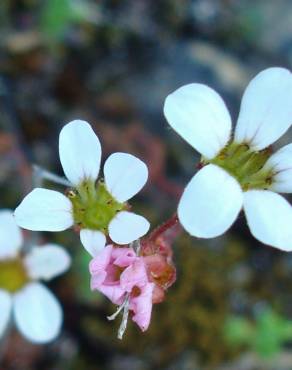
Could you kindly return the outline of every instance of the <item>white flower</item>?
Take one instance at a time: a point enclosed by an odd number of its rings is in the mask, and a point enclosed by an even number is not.
[[[288,70],[281,68],[270,68],[258,74],[249,84],[243,96],[239,115],[233,136],[231,136],[231,120],[230,115],[221,97],[213,90],[207,86],[199,84],[192,84],[181,87],[166,98],[164,109],[165,116],[172,127],[192,146],[202,154],[203,168],[194,176],[186,187],[178,206],[178,216],[185,229],[192,235],[205,238],[214,237],[222,234],[230,227],[243,206],[249,227],[254,237],[264,243],[286,251],[292,251],[292,206],[278,193],[292,193],[292,144],[286,146],[271,156],[270,145],[286,132],[292,123],[292,75]]]
[[[0,338],[3,336],[12,316],[18,329],[25,338],[35,343],[46,343],[56,338],[59,333],[62,324],[63,316],[62,310],[60,304],[53,294],[46,288],[48,287],[37,281],[42,280],[48,281],[66,271],[69,267],[71,262],[70,257],[66,251],[58,245],[48,244],[41,247],[35,246],[29,253],[25,254],[21,253],[21,247],[23,242],[21,231],[16,224],[11,210],[0,210],[0,313]]]
[[[117,244],[127,244],[146,234],[149,228],[149,223],[144,217],[128,211],[127,201],[140,191],[147,181],[148,175],[147,166],[140,160],[132,155],[124,153],[113,153],[106,161],[104,167],[104,180],[96,183],[99,173],[101,158],[101,146],[98,138],[88,123],[79,119],[66,124],[61,131],[59,141],[59,154],[64,173],[75,189],[68,193],[68,197],[56,191],[37,188],[27,195],[15,211],[16,224],[24,228],[35,231],[62,231],[76,224],[81,229],[80,236],[82,244],[91,255],[94,256],[106,245],[106,234]]]

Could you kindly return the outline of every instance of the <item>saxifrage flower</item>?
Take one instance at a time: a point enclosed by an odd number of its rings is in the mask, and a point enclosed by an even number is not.
[[[27,254],[22,252],[21,249],[23,242],[21,231],[16,224],[11,210],[0,210],[0,309],[1,313],[0,318],[0,338],[3,336],[12,316],[18,329],[25,338],[36,343],[46,343],[56,338],[60,331],[63,319],[63,313],[59,302],[55,297],[39,280],[43,280],[47,281],[63,273],[69,268],[71,261],[70,257],[66,251],[60,246],[53,244],[48,244],[41,246],[35,246]]]
[[[65,175],[72,184],[73,189],[69,191],[66,196],[59,192],[47,189],[37,188],[27,195],[15,211],[16,220],[19,226],[34,231],[62,231],[74,225],[80,229],[81,242],[90,254],[94,256],[106,245],[106,235],[116,244],[127,244],[146,234],[149,228],[149,222],[143,217],[129,211],[127,201],[140,191],[147,181],[148,175],[148,169],[144,162],[129,153],[115,153],[109,156],[104,165],[104,180],[97,181],[100,169],[101,155],[101,146],[98,138],[88,123],[80,120],[75,120],[64,126],[60,133],[59,142],[59,153],[61,162]]]
[[[267,69],[258,74],[249,84],[243,96],[238,120],[233,135],[231,128],[231,117],[221,97],[208,86],[194,83],[181,87],[166,98],[164,112],[169,124],[192,146],[202,154],[202,168],[191,180],[186,187],[180,200],[178,208],[178,216],[182,225],[191,235],[206,238],[216,237],[224,232],[232,225],[243,206],[249,227],[254,237],[264,243],[285,251],[292,251],[292,208],[285,198],[277,193],[292,193],[292,144],[287,145],[273,154],[270,146],[286,132],[292,123],[292,75],[287,69],[275,67]]]
[[[142,331],[146,331],[150,323],[152,308],[152,297],[155,284],[149,281],[147,276],[146,265],[143,258],[138,256],[132,248],[119,248],[108,245],[90,262],[91,284],[91,289],[99,291],[109,298],[115,305],[122,305],[127,297],[129,298],[129,310],[133,312],[132,320],[135,321]]]

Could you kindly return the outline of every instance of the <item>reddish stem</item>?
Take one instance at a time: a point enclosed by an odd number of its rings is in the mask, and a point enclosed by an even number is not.
[[[180,226],[178,218],[177,213],[176,213],[172,216],[165,222],[161,225],[156,228],[151,234],[148,240],[154,242],[155,240],[165,232],[170,229],[176,226],[177,226],[180,228],[178,229],[179,233],[182,229]]]

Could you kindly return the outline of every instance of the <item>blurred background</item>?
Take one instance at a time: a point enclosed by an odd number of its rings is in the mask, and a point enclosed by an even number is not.
[[[275,65],[292,68],[292,3],[288,0],[37,0],[1,0],[0,5],[0,179],[1,207],[14,209],[32,186],[31,163],[37,164],[62,176],[58,153],[58,137],[61,127],[72,119],[79,118],[87,120],[92,124],[102,143],[104,160],[112,151],[124,151],[137,155],[148,164],[150,171],[149,183],[134,200],[133,209],[150,219],[153,226],[159,225],[174,212],[183,187],[195,172],[199,159],[197,153],[169,128],[163,114],[163,103],[166,96],[175,89],[186,83],[199,82],[210,85],[223,96],[235,121],[237,116],[242,93],[249,80],[262,69]],[[64,329],[57,341],[45,346],[36,346],[25,341],[16,331],[0,343],[1,369],[10,370],[82,370],[203,370],[207,369],[230,370],[292,370],[292,255],[264,246],[251,237],[243,215],[225,236],[207,241],[194,239],[183,233],[173,244],[178,281],[169,289],[165,302],[154,306],[151,327],[144,334],[130,321],[123,342],[116,338],[119,321],[109,323],[106,318],[116,308],[98,293],[89,291],[88,256],[80,245],[78,236],[72,230],[61,233],[42,233],[42,242],[54,241],[67,247],[73,258],[73,266],[67,274],[53,281],[50,286],[61,302],[64,310]],[[280,144],[291,141],[288,133]],[[33,236],[26,232],[28,240]]]

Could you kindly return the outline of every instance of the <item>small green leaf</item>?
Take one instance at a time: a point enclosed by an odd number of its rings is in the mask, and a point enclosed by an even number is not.
[[[44,5],[40,19],[40,24],[41,30],[49,39],[54,38],[54,39],[59,38],[63,34],[70,23],[71,23],[73,14],[70,0],[47,0]]]
[[[251,341],[254,331],[253,327],[252,326],[247,319],[233,316],[229,318],[226,322],[224,330],[225,335],[226,339],[230,344],[234,345],[238,345],[247,344]]]
[[[292,321],[285,319],[275,312],[268,308],[261,311],[257,316],[255,322],[253,324],[246,319],[241,317],[232,317],[227,320],[225,327],[225,336],[229,343],[233,345],[246,345],[260,356],[263,358],[270,358],[275,356],[281,352],[283,343],[288,340],[292,339]]]

